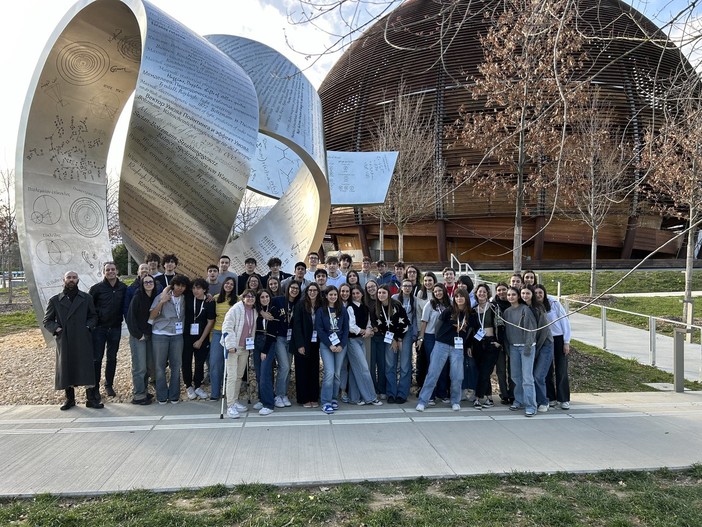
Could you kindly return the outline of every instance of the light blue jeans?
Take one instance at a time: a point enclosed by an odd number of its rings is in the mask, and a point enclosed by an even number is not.
[[[349,375],[350,386],[349,391],[349,396],[354,400],[357,392],[360,401],[366,402],[370,402],[376,399],[375,389],[368,365],[366,361],[364,339],[360,337],[355,338],[349,338],[347,349],[347,356],[350,368]]]
[[[548,405],[549,401],[546,388],[546,379],[548,371],[554,360],[554,343],[547,340],[538,350],[536,354],[534,366],[534,380],[536,396],[537,405]]]
[[[419,403],[426,406],[431,398],[445,364],[449,360],[450,392],[451,404],[459,404],[461,397],[461,387],[463,379],[464,366],[463,365],[463,350],[436,340],[432,352],[427,375],[419,395]]]
[[[132,362],[133,399],[138,400],[144,400],[147,396],[147,385],[148,379],[147,368],[150,356],[152,355],[152,344],[150,338],[145,340],[140,340],[130,335],[129,340]]]
[[[276,350],[277,371],[277,375],[275,387],[275,395],[281,397],[287,396],[289,385],[291,365],[293,357],[293,354],[289,352],[289,343],[286,336],[278,336],[276,339],[275,352]]]
[[[180,397],[181,384],[180,380],[182,360],[182,353],[184,344],[183,335],[160,335],[152,334],[154,361],[155,359],[156,389],[156,397],[159,402],[163,402],[167,400],[174,401],[179,401]],[[170,377],[168,381],[166,379],[166,368],[167,364],[170,370]]]
[[[210,350],[209,355],[209,371],[211,387],[211,399],[218,399],[221,397],[223,385],[224,359],[224,349],[220,342],[222,334],[220,330],[213,330],[211,334]]]
[[[515,385],[514,390],[514,405],[524,407],[526,411],[535,412],[537,408],[534,381],[534,365],[536,352],[534,344],[530,347],[510,345],[510,371],[512,379]]]
[[[412,341],[411,337],[407,336],[402,341],[400,348],[397,352],[393,351],[391,344],[385,344],[385,360],[386,390],[387,396],[399,397],[404,399],[408,398],[411,384],[412,366]],[[398,365],[399,367],[399,383],[398,380]]]
[[[342,364],[346,356],[346,347],[343,348],[341,352],[334,353],[324,344],[320,342],[320,354],[323,365],[323,376],[321,392],[321,405],[329,404],[338,397],[340,386],[340,373]]]

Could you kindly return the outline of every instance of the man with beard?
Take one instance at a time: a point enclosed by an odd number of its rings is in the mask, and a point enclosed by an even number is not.
[[[103,408],[103,404],[94,397],[95,373],[93,361],[92,340],[91,332],[98,320],[92,297],[78,289],[79,278],[76,272],[69,271],[64,274],[64,291],[49,299],[42,325],[56,338],[56,359],[55,390],[65,389],[66,399],[60,410],[68,410],[75,405],[75,386],[86,386],[87,401],[86,406],[92,408]]]

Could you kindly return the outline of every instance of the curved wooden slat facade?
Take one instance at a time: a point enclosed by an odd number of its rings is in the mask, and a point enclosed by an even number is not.
[[[440,181],[427,180],[428,199],[436,202],[433,215],[408,227],[405,237],[405,259],[409,261],[446,260],[450,251],[467,260],[510,260],[515,202],[502,192],[476,200],[465,186],[456,186],[454,177],[463,162],[475,165],[484,153],[464,147],[447,148],[451,142],[444,130],[458,119],[461,106],[474,113],[485,110],[481,103],[472,99],[468,79],[476,77],[484,56],[478,38],[487,32],[490,21],[484,14],[489,10],[498,12],[502,1],[480,0],[409,0],[376,24],[358,39],[334,66],[320,88],[328,150],[362,151],[371,148],[372,132],[382,118],[384,105],[394,97],[402,81],[408,93],[423,93],[425,114],[434,116],[437,157],[447,169]],[[646,128],[653,124],[664,82],[690,66],[683,56],[648,19],[628,5],[617,0],[579,0],[577,27],[586,36],[587,74],[613,108],[620,127],[626,131],[630,145],[641,144]],[[590,239],[588,226],[558,214],[550,218],[553,196],[548,192],[526,198],[524,227],[525,257],[533,260],[589,257]],[[613,209],[599,234],[600,258],[637,258],[646,255],[674,236],[663,220],[648,208],[641,195],[632,196]],[[378,237],[379,225],[371,209],[334,209],[327,233],[336,236],[342,249],[368,249]],[[442,20],[449,29],[439,43],[436,33],[437,12],[451,5],[450,18]],[[680,240],[674,240],[658,254],[673,257],[680,251]],[[393,226],[386,226],[386,233],[393,236]]]

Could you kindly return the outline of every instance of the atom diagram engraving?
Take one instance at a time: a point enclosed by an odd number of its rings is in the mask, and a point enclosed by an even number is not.
[[[118,47],[118,51],[123,58],[136,63],[140,63],[141,57],[141,39],[139,35],[134,35],[123,38],[119,42]]]
[[[47,265],[64,265],[69,263],[72,258],[72,251],[68,243],[61,239],[46,239],[39,242],[36,247],[36,254],[40,261]]]
[[[80,86],[92,84],[102,78],[107,72],[109,68],[109,57],[105,50],[94,44],[87,42],[75,42],[64,47],[57,56],[57,69],[62,78],[66,81],[71,84]]]
[[[78,198],[71,206],[69,213],[69,219],[74,229],[80,234],[85,237],[91,238],[96,236],[102,232],[104,225],[104,215],[98,203],[90,198]]]
[[[33,208],[31,215],[31,220],[36,224],[52,225],[57,223],[61,217],[61,207],[57,200],[51,196],[45,195],[40,196],[34,201]]]

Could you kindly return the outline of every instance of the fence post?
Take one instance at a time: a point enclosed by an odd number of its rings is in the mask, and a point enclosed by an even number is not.
[[[606,307],[602,305],[601,310],[602,335],[602,348],[605,349],[607,348],[607,314]]]
[[[561,281],[557,281],[557,297],[560,302],[561,296]]]
[[[654,317],[649,317],[649,342],[650,362],[651,366],[656,366],[656,321]]]
[[[684,345],[686,333],[686,330],[677,328],[674,331],[673,369],[674,379],[674,391],[677,393],[684,393]]]

